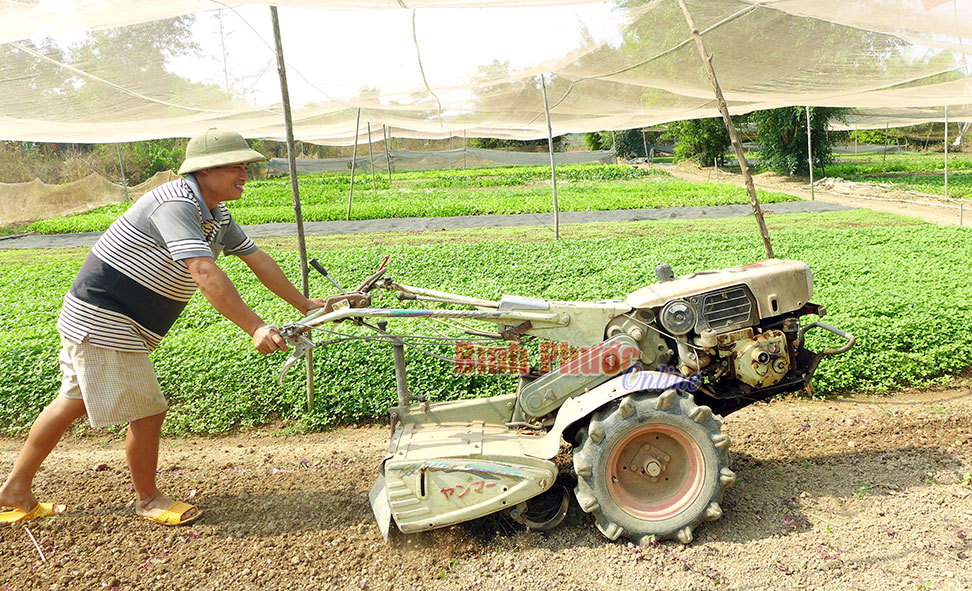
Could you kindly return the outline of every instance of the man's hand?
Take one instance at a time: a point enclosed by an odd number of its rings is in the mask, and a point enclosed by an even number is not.
[[[323,298],[308,298],[306,306],[304,313],[305,315],[310,312],[317,309],[325,307],[327,303],[327,299]]]
[[[262,325],[253,332],[252,337],[252,341],[254,348],[264,355],[272,353],[278,350],[287,351],[288,349],[286,342],[278,332],[276,328],[268,325]]]

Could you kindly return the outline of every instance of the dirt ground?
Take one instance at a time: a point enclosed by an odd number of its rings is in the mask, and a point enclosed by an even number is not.
[[[972,212],[967,206],[963,217],[957,208],[948,208],[935,205],[918,203],[905,203],[894,199],[913,201],[917,198],[907,191],[889,191],[885,193],[886,199],[878,198],[862,198],[815,189],[812,196],[807,177],[785,176],[770,172],[766,172],[753,176],[755,188],[768,191],[787,193],[808,200],[812,198],[821,201],[900,214],[919,218],[934,224],[947,225],[972,225]],[[665,166],[664,170],[679,178],[697,182],[717,182],[744,185],[743,178],[740,174],[710,167],[702,169],[688,161],[672,166]]]
[[[56,448],[38,476],[36,489],[42,499],[68,504],[67,511],[58,517],[0,527],[0,589],[356,589],[695,589],[972,589],[972,392],[965,386],[943,390],[902,393],[894,397],[828,401],[786,400],[750,407],[727,417],[725,430],[732,438],[733,467],[740,479],[725,495],[722,520],[701,525],[691,546],[668,542],[641,548],[606,540],[573,500],[566,521],[548,534],[530,532],[501,515],[425,534],[404,535],[393,530],[389,543],[384,542],[370,513],[367,495],[386,445],[387,429],[382,426],[346,428],[322,434],[285,437],[268,429],[230,438],[165,439],[159,481],[176,496],[198,504],[206,514],[190,527],[166,528],[136,518],[120,439],[69,439]],[[0,439],[0,470],[7,472],[21,441]]]

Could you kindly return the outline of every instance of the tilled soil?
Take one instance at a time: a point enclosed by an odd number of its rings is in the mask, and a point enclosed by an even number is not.
[[[163,442],[160,482],[173,495],[198,504],[206,513],[193,525],[169,529],[135,517],[121,440],[82,438],[62,442],[39,473],[35,488],[42,499],[68,504],[68,511],[54,518],[0,527],[1,590],[44,589],[543,589],[971,589],[972,580],[972,397],[965,387],[900,394],[894,397],[825,401],[790,400],[752,406],[728,417],[724,429],[732,438],[733,468],[740,479],[725,494],[722,520],[701,525],[691,546],[669,542],[641,547],[606,540],[573,501],[565,522],[548,534],[530,532],[501,515],[425,534],[405,535],[394,531],[386,544],[370,514],[367,495],[386,445],[387,427],[347,427],[330,433],[281,437],[268,430],[221,439],[168,439]],[[21,441],[0,439],[0,469],[7,472]]]

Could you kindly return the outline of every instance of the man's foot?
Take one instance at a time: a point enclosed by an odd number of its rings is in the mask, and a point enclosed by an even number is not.
[[[12,509],[18,509],[25,512],[29,512],[38,505],[38,500],[31,490],[21,491],[15,490],[6,483],[0,489],[0,507]]]
[[[160,494],[146,503],[137,502],[135,508],[136,514],[146,519],[165,525],[181,525],[189,523],[197,519],[203,513],[196,507],[180,501],[176,501],[165,495]]]
[[[25,511],[18,509],[0,512],[0,524],[6,524],[32,520],[38,518],[51,517],[64,511],[66,505],[58,505],[51,503],[38,503],[29,511]]]

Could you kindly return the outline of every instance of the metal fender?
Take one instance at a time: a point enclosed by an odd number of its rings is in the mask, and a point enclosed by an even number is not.
[[[585,417],[609,402],[635,392],[650,390],[660,391],[672,388],[691,392],[697,389],[698,383],[681,375],[663,372],[642,370],[633,368],[621,375],[563,403],[557,412],[557,418],[551,430],[543,437],[523,442],[524,453],[529,456],[541,459],[550,459],[556,456],[559,451],[563,432],[573,423]]]

